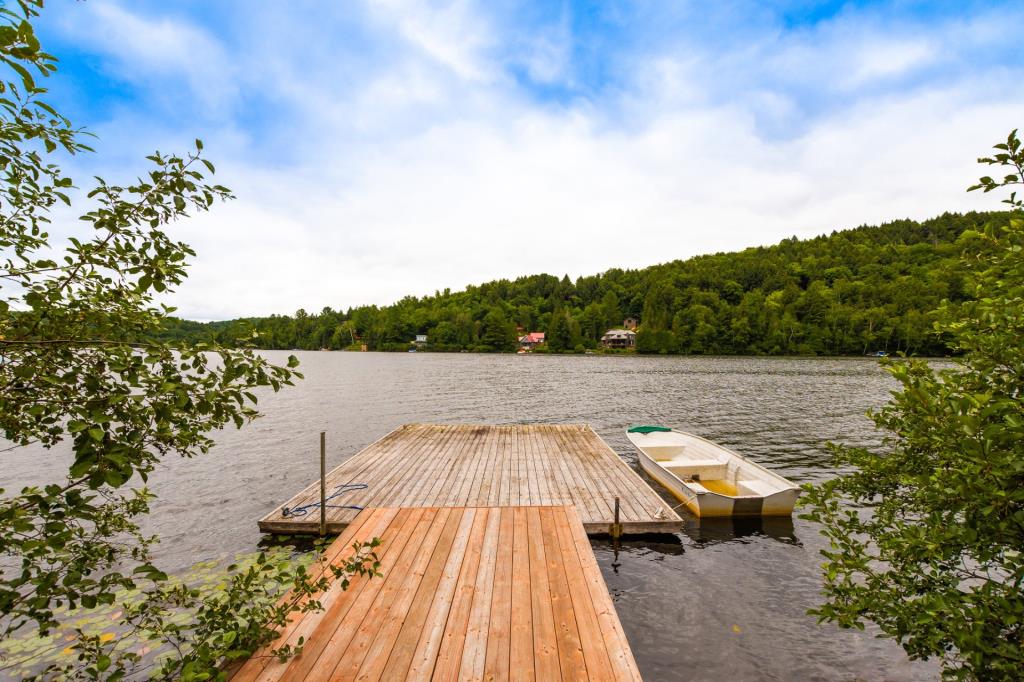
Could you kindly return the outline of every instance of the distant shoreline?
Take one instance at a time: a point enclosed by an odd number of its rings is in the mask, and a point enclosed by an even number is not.
[[[944,305],[956,306],[971,299],[972,266],[960,257],[966,242],[1007,218],[1006,212],[946,214],[924,221],[904,220],[840,231],[809,239],[790,238],[773,245],[671,261],[636,270],[613,269],[574,279],[545,274],[495,280],[456,291],[447,289],[422,297],[408,296],[388,306],[365,305],[309,312],[302,308],[292,314],[249,317],[205,323],[169,318],[154,336],[160,341],[235,344],[267,348],[360,349],[394,352],[516,352],[526,335],[531,346],[541,341],[551,352],[615,354],[602,348],[603,342],[634,349],[639,354],[753,356],[861,356],[883,351],[941,357],[955,352],[945,337],[933,332],[934,312]],[[635,331],[636,337],[623,340],[618,332]]]
[[[551,356],[558,357],[587,356],[651,358],[666,357],[689,358],[717,358],[798,359],[857,359],[881,361],[888,359],[953,360],[960,356],[931,356],[915,355],[903,356],[892,354],[883,357],[872,355],[844,354],[832,355],[797,354],[692,354],[670,353],[642,353],[634,351],[594,351],[589,353],[572,351],[554,352],[535,352],[521,353],[510,351],[441,351],[421,349],[413,353],[407,351],[369,350],[365,351],[342,349],[271,349],[261,348],[256,351],[299,353],[334,353],[364,355],[401,355],[405,354],[456,355],[466,354],[484,356]]]

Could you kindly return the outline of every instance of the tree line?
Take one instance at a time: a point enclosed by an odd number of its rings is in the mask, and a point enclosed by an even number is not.
[[[789,238],[771,246],[694,257],[634,270],[615,269],[574,280],[544,274],[494,281],[453,292],[447,289],[421,298],[408,296],[390,306],[358,306],[342,311],[326,307],[316,315],[300,309],[293,315],[275,315],[208,323],[169,319],[161,335],[162,341],[249,343],[264,349],[331,349],[406,350],[417,334],[427,334],[426,351],[514,351],[520,332],[545,331],[548,351],[567,352],[597,348],[603,334],[630,316],[639,320],[637,351],[641,353],[776,355],[850,355],[886,351],[938,356],[949,352],[948,340],[932,332],[932,313],[944,299],[957,303],[966,299],[964,262],[959,258],[966,241],[1004,213],[947,213],[925,221],[899,220],[876,226],[864,226],[807,239]]]

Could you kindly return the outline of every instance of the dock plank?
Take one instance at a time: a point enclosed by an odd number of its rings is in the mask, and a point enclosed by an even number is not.
[[[510,680],[533,682],[534,678],[534,644],[532,614],[530,559],[528,536],[527,508],[519,506],[513,510],[513,534],[511,616],[509,666],[510,666]]]
[[[530,506],[511,507],[371,508],[360,512],[325,555],[335,561],[343,561],[353,542],[382,538],[378,551],[383,577],[354,576],[345,591],[337,581],[319,598],[325,609],[297,614],[268,649],[304,636],[303,653],[283,662],[260,652],[232,670],[231,682],[257,679],[264,682],[328,680],[640,680],[639,673],[590,547],[581,519],[572,506]]]
[[[566,583],[571,601],[583,656],[590,679],[603,682],[611,682],[610,664],[594,606],[584,575],[579,571],[566,570]],[[571,536],[572,532],[567,517],[559,510],[554,510],[552,514],[560,549],[562,553],[561,562],[564,566],[580,562]]]
[[[429,680],[434,669],[442,642],[445,628],[452,606],[457,582],[470,540],[478,509],[463,509],[460,525],[450,552],[443,565],[438,582],[432,582],[424,592],[421,598],[424,603],[429,602],[430,606],[420,626],[421,632],[418,644],[412,656],[412,661],[406,680]]]
[[[466,555],[461,566],[448,618],[445,623],[440,646],[431,679],[441,681],[458,682],[466,639],[469,633],[469,624],[477,578],[480,573],[480,561],[483,554],[483,543],[489,522],[490,510],[486,508],[477,510],[466,551]]]
[[[607,533],[613,521],[614,497],[620,497],[621,522],[625,533],[676,532],[683,526],[680,518],[666,502],[587,425],[527,425],[407,424],[384,436],[327,474],[328,495],[342,484],[366,484],[366,489],[351,491],[328,503],[348,507],[444,507],[574,505],[587,533]],[[259,520],[260,530],[273,533],[316,533],[319,529],[319,482],[315,482]],[[329,533],[340,533],[357,515],[360,509],[330,507],[326,513]],[[283,515],[282,508],[294,509],[311,504],[305,515]]]
[[[417,527],[406,546],[400,559],[382,579],[384,583],[370,608],[364,616],[353,638],[349,642],[344,654],[335,666],[330,679],[356,679],[361,666],[372,647],[383,648],[393,645],[394,630],[391,626],[396,620],[400,626],[405,614],[401,610],[403,603],[401,597],[405,594],[410,581],[416,582],[426,570],[426,565],[434,555],[446,555],[457,526],[456,513],[450,513],[441,533],[428,533],[427,528],[434,530],[438,527],[430,523],[430,519],[424,518]],[[394,610],[394,617],[389,617]]]
[[[473,599],[466,632],[461,664],[458,679],[473,682],[478,682],[483,679],[486,656],[494,578],[498,552],[497,553],[501,516],[501,510],[496,508],[488,508],[488,522],[482,547],[479,567],[473,592]]]
[[[548,578],[548,570],[542,532],[541,516],[537,506],[527,509],[530,575],[531,588],[530,593],[532,611],[534,667],[537,680],[550,680],[561,679],[554,622],[551,604],[551,596]]]
[[[413,568],[405,578],[392,606],[389,615],[367,652],[355,680],[400,679],[407,668],[411,655],[411,638],[403,638],[402,634],[408,631],[407,625],[417,622],[421,607],[423,593],[431,592],[437,587],[443,565],[454,554],[452,545],[457,545],[465,519],[461,510],[452,510],[438,541],[432,547],[425,544],[421,546]],[[394,673],[385,673],[385,667],[394,667]],[[336,668],[335,677],[339,674]]]
[[[484,672],[484,680],[509,680],[509,657],[510,649],[513,525],[513,507],[500,508],[501,520],[499,526],[497,563],[493,580],[491,605]]]
[[[306,617],[302,620],[307,626],[308,633],[301,654],[287,661],[274,660],[260,679],[269,680],[277,679],[286,682],[304,680],[325,651],[340,624],[348,615],[357,599],[368,586],[366,581],[357,584],[353,584],[349,590],[341,591],[325,610],[315,618]],[[385,530],[374,533],[367,532],[363,537],[378,537],[382,541],[375,552],[383,564],[392,562],[391,555],[393,551],[401,552],[402,545],[398,545],[397,549],[394,541],[411,515],[411,510],[392,510],[400,513],[392,516],[392,520]]]
[[[389,575],[395,576],[395,566],[402,561],[414,529],[420,525],[424,516],[433,517],[433,522],[446,517],[436,510],[424,509],[413,509],[396,535],[392,552],[381,561],[381,571],[386,578],[369,581],[359,593],[345,617],[330,623],[326,623],[324,636],[329,636],[328,640],[317,660],[303,679],[311,681],[330,679],[335,668],[348,652],[348,646],[357,635],[366,615],[374,604]]]
[[[236,682],[247,682],[258,679],[268,666],[273,666],[277,661],[270,653],[271,648],[278,648],[285,643],[295,644],[300,636],[306,636],[315,623],[302,618],[299,613],[292,613],[288,620],[288,625],[281,629],[279,637],[272,645],[265,646],[253,654],[245,663],[237,669],[233,677]],[[325,554],[325,559],[332,564],[340,566],[346,558],[352,556],[351,550],[346,552],[343,548],[349,548],[360,530],[365,527],[372,537],[379,537],[391,524],[398,511],[394,509],[376,509],[357,518],[331,546]],[[339,608],[334,602],[338,601],[334,590],[325,595],[318,595],[321,602],[328,611]],[[312,572],[313,578],[319,578],[327,570],[326,566],[319,566]],[[303,599],[298,605],[304,606],[310,599]],[[278,603],[283,603],[286,596]]]
[[[555,629],[555,637],[562,679],[570,680],[587,678],[587,671],[575,615],[572,608],[572,601],[568,586],[565,567],[563,563],[564,556],[560,548],[554,512],[551,508],[541,509],[542,533],[550,590],[550,601]]]
[[[633,681],[641,679],[636,663],[630,651],[627,639],[618,618],[608,591],[578,515],[567,512],[565,513],[569,526],[573,529],[572,540],[577,552],[577,560],[584,575],[599,622],[601,631],[616,680],[623,681]]]

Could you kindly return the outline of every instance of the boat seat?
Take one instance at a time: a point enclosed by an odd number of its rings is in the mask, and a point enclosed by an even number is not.
[[[684,446],[680,445],[645,445],[643,449],[651,458],[660,463],[670,461],[684,452]]]
[[[737,486],[747,495],[752,495],[767,496],[779,491],[779,486],[770,482],[757,480],[742,480],[737,482]]]
[[[678,467],[682,468],[689,467],[704,467],[725,465],[725,463],[717,459],[711,458],[704,459],[684,458],[679,458],[666,461],[660,461],[659,463],[667,467]]]
[[[659,463],[664,467],[681,478],[689,478],[695,475],[707,480],[726,479],[728,468],[727,464],[716,459],[697,460],[691,459],[681,459]]]

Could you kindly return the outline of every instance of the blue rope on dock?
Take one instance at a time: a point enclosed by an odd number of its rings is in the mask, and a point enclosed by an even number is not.
[[[314,502],[309,504],[293,508],[282,507],[282,517],[306,516],[310,510],[320,506],[320,502]],[[369,486],[363,483],[351,483],[337,486],[330,496],[325,498],[325,503],[345,493],[365,489]],[[353,509],[359,511],[363,510],[363,507],[355,505],[337,505],[325,504],[325,508]]]

